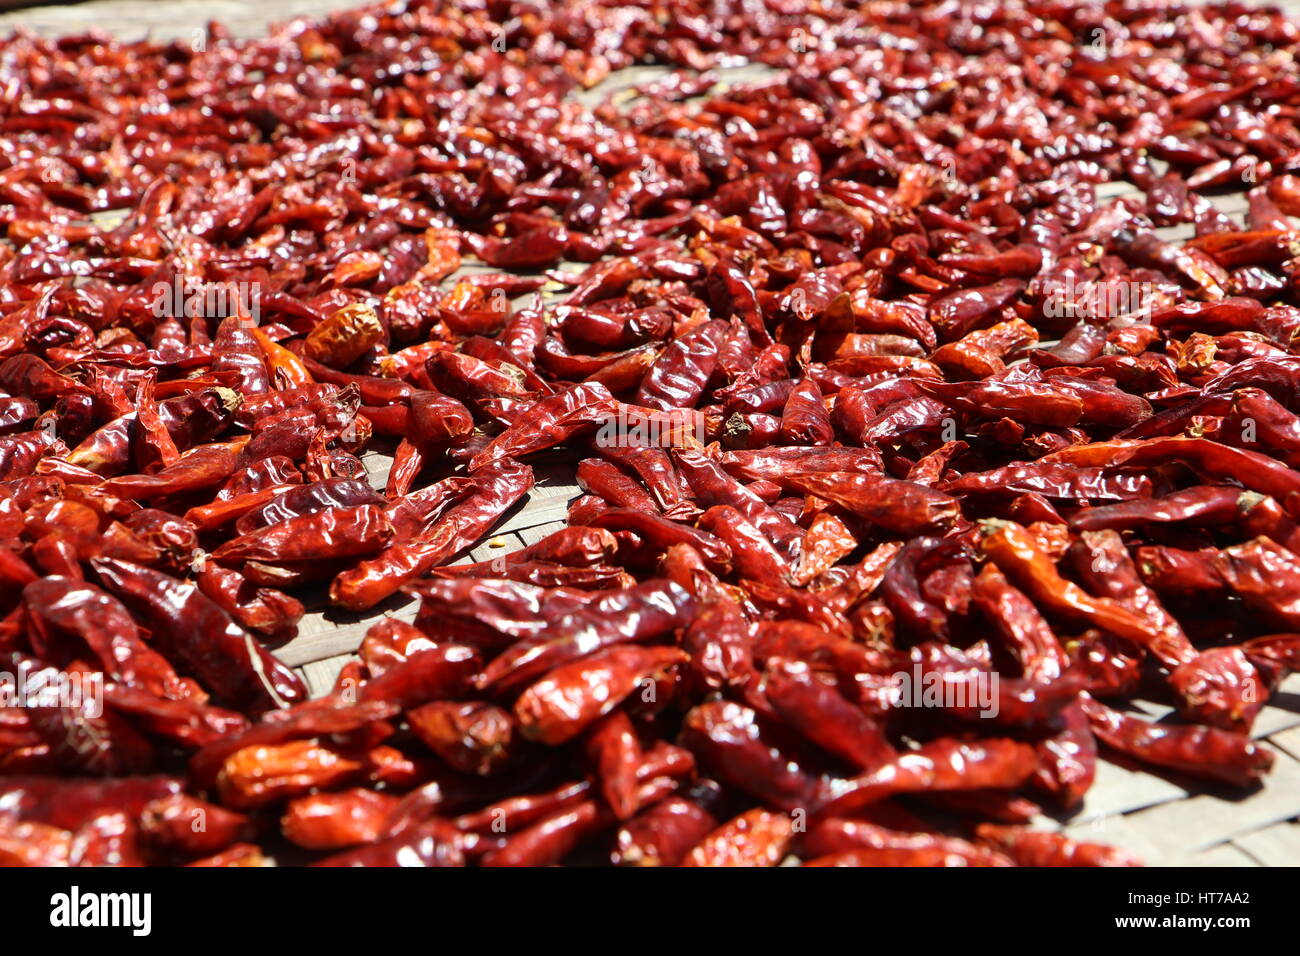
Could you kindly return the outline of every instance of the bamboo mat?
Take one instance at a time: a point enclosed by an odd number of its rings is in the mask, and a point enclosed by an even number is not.
[[[1300,674],[1290,675],[1256,721],[1254,732],[1276,755],[1273,771],[1260,789],[1244,796],[1207,790],[1203,783],[1100,759],[1097,778],[1082,807],[1067,819],[1041,818],[1036,825],[1063,830],[1076,838],[1124,846],[1152,865],[1237,866],[1291,866],[1300,864]],[[33,7],[0,14],[0,35],[19,27],[49,37],[95,29],[128,40],[147,36],[157,40],[198,39],[209,20],[221,21],[235,37],[251,37],[264,33],[268,25],[301,16],[317,16],[358,5],[357,0],[276,0],[272,4],[244,0],[94,0],[74,5]],[[416,603],[400,595],[363,616],[326,607],[323,590],[304,599],[311,609],[300,625],[298,636],[275,653],[301,674],[314,695],[323,694],[360,643],[368,627],[382,615],[413,618]],[[524,503],[501,522],[492,535],[457,563],[484,560],[524,547],[563,526],[568,502],[579,493],[570,467],[559,455],[531,459],[538,481]],[[592,105],[614,90],[641,83],[665,72],[657,67],[637,67],[618,72],[578,98]],[[723,83],[758,82],[773,71],[759,65],[717,71]],[[391,458],[371,453],[365,459],[373,485],[383,488]],[[1244,194],[1213,197],[1222,210],[1239,222],[1246,208]],[[1119,183],[1099,187],[1099,198],[1117,198],[1138,192],[1131,184]],[[1190,238],[1190,225],[1157,230],[1166,239]],[[1170,709],[1153,703],[1139,702],[1153,720],[1163,718]],[[1277,4],[1300,20],[1300,0],[1282,0]],[[471,263],[461,271],[481,271]]]

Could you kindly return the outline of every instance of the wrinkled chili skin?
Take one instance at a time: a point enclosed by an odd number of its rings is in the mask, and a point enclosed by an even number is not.
[[[1119,849],[1103,845],[1071,840],[1060,834],[986,824],[982,824],[976,829],[979,838],[1005,852],[1020,866],[1106,866],[1129,867],[1142,865],[1137,858]]]
[[[1085,700],[1083,706],[1098,738],[1109,747],[1142,761],[1219,781],[1238,787],[1247,787],[1258,781],[1273,764],[1273,753],[1252,741],[1244,734],[1201,726],[1164,727],[1116,711],[1094,700]]]
[[[96,568],[105,586],[152,623],[155,640],[164,640],[175,654],[232,703],[247,705],[259,710],[305,699],[306,690],[298,676],[273,658],[196,587],[128,562],[100,558]],[[270,681],[264,681],[260,675],[265,673]]]
[[[842,818],[828,818],[817,823],[799,840],[801,853],[805,858],[824,861],[818,865],[850,865],[849,859],[833,864],[826,859],[843,854],[864,853],[853,865],[871,865],[865,861],[869,852],[879,853],[883,859],[888,854],[898,854],[897,859],[905,859],[909,853],[945,860],[951,865],[972,866],[1008,866],[1013,864],[1001,854],[958,838],[919,833],[900,832],[876,824]]]
[[[1268,9],[1026,3],[992,13],[975,0],[889,5],[673,4],[666,8],[568,0],[529,10],[443,1],[350,10],[246,42],[213,25],[201,45],[15,35],[0,40],[6,73],[0,314],[0,654],[21,674],[104,677],[103,711],[57,701],[0,712],[0,858],[38,864],[262,865],[277,857],[322,865],[1131,865],[1126,852],[1023,828],[1044,805],[1067,812],[1084,801],[1107,755],[1214,786],[1256,786],[1273,759],[1248,733],[1287,671],[1300,667],[1300,273],[1296,233],[1300,31]],[[313,700],[280,649],[318,600],[333,619],[374,614],[358,653]],[[523,523],[575,467],[582,498],[553,502],[561,530]],[[671,72],[628,93],[600,86],[618,70],[654,64]],[[954,699],[916,703],[898,676],[936,680]],[[1124,707],[1135,694],[1176,708],[1158,725]],[[1208,196],[1247,190],[1244,217],[1219,212]],[[734,83],[716,67],[769,67],[761,80]],[[381,489],[376,454],[394,455]]]
[[[616,849],[610,854],[613,865],[630,866],[676,866],[682,863],[687,853],[717,826],[718,822],[705,808],[696,803],[680,797],[672,797],[651,807],[622,826],[618,832]]]

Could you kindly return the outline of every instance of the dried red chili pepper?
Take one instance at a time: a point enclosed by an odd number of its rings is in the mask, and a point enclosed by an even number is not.
[[[383,548],[393,536],[393,528],[384,512],[373,504],[351,507],[329,508],[294,517],[247,532],[223,544],[212,553],[212,560],[226,564],[252,560],[299,561],[348,557],[373,553]]]
[[[980,824],[976,831],[980,839],[990,843],[1007,853],[1021,866],[1141,866],[1137,859],[1123,850],[1103,845],[1075,841],[1057,833],[999,826],[992,824]]]
[[[1147,621],[1155,635],[1149,642],[1140,644],[1163,664],[1172,669],[1189,662],[1196,653],[1177,620],[1166,609],[1155,594],[1143,584],[1117,532],[1107,531],[1085,531],[1071,548],[1076,573],[1081,581],[1102,596],[1139,615]]]
[[[700,843],[703,838],[717,827],[718,822],[704,807],[683,797],[670,797],[646,809],[619,829],[611,859],[615,865],[632,866],[677,866],[683,862],[687,853]]]
[[[142,838],[167,850],[188,857],[212,855],[251,835],[251,827],[246,816],[184,794],[176,794],[147,803],[140,813],[140,828]]]
[[[959,516],[959,506],[956,500],[945,494],[914,483],[876,475],[841,472],[787,472],[780,476],[781,484],[835,503],[850,512],[890,531],[907,535],[948,530]]]
[[[160,697],[181,698],[190,695],[170,663],[146,643],[126,609],[119,601],[90,584],[56,576],[31,581],[23,590],[23,597],[31,625],[39,635],[42,643],[48,646],[60,635],[74,636],[84,642],[98,658],[108,677]]]
[[[410,867],[465,866],[465,850],[474,842],[444,820],[430,820],[416,826],[404,834],[317,861],[314,865],[336,867],[397,866]]]
[[[386,824],[399,799],[395,796],[361,788],[342,792],[314,794],[296,798],[289,803],[281,823],[281,830],[287,838],[300,847],[315,850],[337,850],[361,844],[378,843]]]
[[[748,812],[726,823],[711,833],[690,850],[681,865],[693,867],[748,866],[770,867],[779,864],[793,838],[793,825],[789,817],[764,810],[760,808]]]
[[[775,712],[806,739],[858,771],[869,771],[893,759],[897,752],[883,732],[864,712],[842,697],[834,686],[820,680],[805,663],[772,658],[766,662],[762,693]]]
[[[1009,866],[1013,863],[1001,854],[961,839],[925,833],[899,832],[873,823],[839,818],[828,818],[817,823],[799,842],[800,854],[817,862],[809,865],[887,865],[887,861],[894,861],[896,865]]]
[[[637,773],[643,762],[643,751],[634,726],[625,711],[615,711],[598,722],[587,736],[586,748],[601,795],[619,820],[628,820],[636,814],[639,807]]]
[[[1047,555],[1043,553],[1022,527],[1010,522],[991,522],[986,525],[987,532],[981,540],[980,548],[1013,582],[1017,582],[1032,597],[1057,612],[1082,618],[1117,635],[1145,646],[1159,639],[1156,630],[1138,615],[1108,598],[1095,598],[1061,576]]]
[[[819,816],[841,815],[898,793],[956,790],[1016,789],[1036,770],[1037,759],[1031,747],[1003,738],[989,738],[978,744],[968,744],[950,740],[941,740],[922,746],[917,752],[903,753],[893,761],[857,777],[829,782],[816,811]]]
[[[513,687],[572,661],[578,661],[575,667],[582,668],[582,659],[597,651],[624,643],[650,640],[685,624],[694,612],[694,601],[688,593],[672,582],[651,580],[632,588],[600,597],[583,607],[549,622],[545,630],[535,635],[522,638],[492,660],[479,677],[479,686]],[[653,670],[677,659],[675,655],[672,660],[654,658]],[[627,691],[637,682],[633,678]]]
[[[1094,732],[1101,741],[1119,752],[1144,762],[1240,787],[1247,787],[1258,781],[1273,763],[1273,753],[1243,734],[1209,727],[1158,725],[1114,710],[1086,696],[1082,702]]]
[[[701,765],[719,778],[769,805],[787,812],[801,809],[806,813],[818,798],[820,782],[768,739],[754,710],[729,702],[719,701],[698,706],[687,715],[683,722],[682,743],[695,754]]]
[[[129,607],[133,607],[149,621],[155,641],[190,668],[208,686],[226,700],[258,711],[303,700],[307,694],[300,679],[259,645],[194,585],[118,559],[98,558],[92,563],[102,582]]]
[[[523,733],[530,738],[554,746],[574,737],[593,721],[619,704],[625,696],[656,681],[656,675],[682,660],[682,653],[674,648],[640,648],[632,646],[614,646],[591,654],[573,663],[555,668],[547,676],[524,691],[515,704],[515,714]]]
[[[473,491],[467,498],[441,515],[433,525],[408,537],[401,536],[374,558],[360,562],[354,569],[340,573],[331,584],[331,601],[353,610],[362,610],[370,607],[397,591],[401,585],[420,576],[478,540],[533,484],[532,469],[508,460],[497,460],[472,474]]]

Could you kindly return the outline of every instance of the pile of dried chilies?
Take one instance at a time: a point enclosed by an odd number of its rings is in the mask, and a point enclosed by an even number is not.
[[[1132,864],[1126,852],[1024,827],[1041,809],[1069,812],[1092,785],[1098,752],[1220,789],[1256,786],[1273,756],[1249,737],[1252,720],[1300,653],[1300,230],[1299,30],[1271,10],[1155,2],[514,2],[397,2],[234,41],[214,26],[200,44],[117,43],[103,36],[0,40],[0,611],[1,693],[103,678],[102,697],[13,699],[0,710],[0,863],[388,864],[989,865]],[[381,616],[330,694],[314,701],[273,651],[292,635],[313,588],[347,611],[381,610],[401,590],[421,600],[414,624]],[[564,529],[502,560],[452,566],[524,499],[534,480],[529,455],[569,455],[583,489]],[[673,66],[663,78],[587,107],[573,95],[623,66]],[[718,89],[711,69],[748,60],[776,67],[771,81]],[[372,488],[359,454],[396,448],[386,488]],[[1124,706],[1135,695],[1176,707],[1181,719],[1155,724]],[[1218,212],[1207,192],[1248,191],[1244,223]],[[899,692],[899,673],[940,692],[922,706]],[[1136,184],[1141,197],[1100,202],[1098,183]],[[677,416],[671,443],[638,427]],[[1171,243],[1154,230],[1174,224],[1195,237]]]

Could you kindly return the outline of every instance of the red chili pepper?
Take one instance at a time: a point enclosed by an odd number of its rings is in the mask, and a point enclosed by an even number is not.
[[[155,800],[144,806],[140,813],[140,831],[144,840],[186,857],[207,856],[217,853],[240,841],[248,839],[251,833],[248,817],[182,793]]]
[[[997,847],[1012,857],[1019,866],[1141,866],[1136,858],[1122,850],[1104,845],[1074,841],[1058,833],[999,826],[992,824],[980,824],[976,832],[981,839]]]
[[[53,646],[64,636],[82,640],[93,652],[109,678],[161,697],[180,698],[188,695],[178,676],[167,660],[148,645],[123,604],[93,585],[56,576],[31,581],[23,590],[23,599],[31,622],[44,645]]]
[[[1082,698],[1083,706],[1094,732],[1103,743],[1121,753],[1140,761],[1244,788],[1256,783],[1273,764],[1273,753],[1243,734],[1209,727],[1158,725],[1118,712],[1090,698]]]
[[[818,822],[800,841],[801,855],[813,861],[805,865],[828,866],[932,865],[969,866],[1012,866],[1011,860],[999,853],[958,838],[925,833],[898,832],[872,823],[838,818],[830,818]]]
[[[676,648],[642,648],[631,646],[615,646],[598,651],[572,663],[556,667],[544,678],[526,689],[515,702],[514,713],[524,735],[552,746],[565,742],[580,733],[592,722],[620,704],[623,698],[638,689],[651,690],[663,671],[681,661],[683,656]]]
[[[533,484],[532,469],[507,460],[498,460],[486,466],[473,475],[473,493],[441,515],[436,524],[407,538],[401,536],[374,558],[363,561],[351,570],[340,573],[331,585],[331,600],[354,611],[371,607],[398,590],[401,585],[420,576],[478,540]]]
[[[779,864],[792,840],[793,825],[789,817],[758,808],[750,811],[724,824],[707,836],[688,853],[681,865],[693,867],[745,866],[756,867],[771,867]]]
[[[281,830],[295,845],[311,850],[338,850],[357,845],[378,843],[389,817],[400,798],[359,787],[342,792],[314,794],[296,798],[289,803],[281,823]]]
[[[822,817],[851,813],[856,809],[898,793],[956,790],[1005,789],[1012,790],[1020,786],[1036,769],[1037,759],[1032,748],[1017,742],[1001,738],[989,738],[975,745],[942,739],[923,746],[916,752],[904,753],[893,761],[858,777],[830,782],[815,812]]]
[[[697,706],[687,715],[683,723],[682,743],[692,751],[702,766],[725,782],[771,806],[787,812],[798,810],[808,811],[819,798],[819,782],[799,765],[794,759],[771,742],[754,710],[729,702],[720,701]]]
[[[393,528],[384,512],[371,503],[352,507],[329,508],[293,517],[247,532],[219,547],[212,555],[213,560],[227,564],[249,560],[305,561],[368,554],[382,549],[393,536]]]
[[[614,865],[633,866],[677,866],[683,862],[688,852],[718,826],[717,821],[703,806],[681,797],[669,797],[645,810],[621,827],[616,838],[616,848],[611,855]]]
[[[597,723],[587,736],[586,748],[601,795],[618,819],[627,821],[637,813],[638,805],[637,771],[643,762],[643,751],[634,726],[624,711],[614,711]]]
[[[1071,548],[1076,572],[1082,582],[1102,596],[1139,615],[1147,621],[1155,635],[1148,643],[1137,642],[1167,667],[1176,668],[1194,658],[1196,653],[1177,620],[1168,612],[1154,593],[1143,584],[1117,531],[1085,531]]]
[[[832,682],[823,681],[805,663],[771,658],[767,661],[762,692],[774,711],[788,724],[809,741],[858,771],[871,770],[893,759],[897,752],[880,727],[860,709],[842,697]]]
[[[429,820],[398,836],[326,858],[313,864],[318,866],[343,867],[393,866],[419,867],[465,866],[465,853],[474,841],[458,831],[444,820]]]
[[[228,702],[260,711],[290,704],[307,696],[301,680],[262,648],[194,585],[118,559],[98,558],[92,564],[104,585],[149,622],[155,642],[186,663],[206,685]]]
[[[636,587],[595,599],[588,605],[552,621],[543,632],[521,639],[491,661],[479,678],[479,686],[516,686],[571,661],[578,661],[599,650],[628,642],[649,640],[684,625],[692,615],[694,603],[689,594],[672,582],[651,580]],[[656,659],[655,668],[671,662]]]

